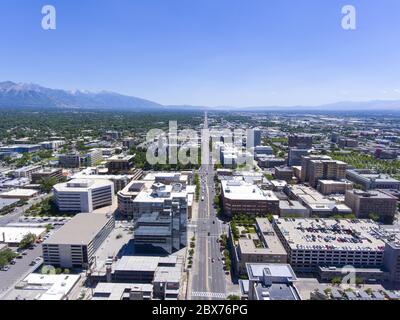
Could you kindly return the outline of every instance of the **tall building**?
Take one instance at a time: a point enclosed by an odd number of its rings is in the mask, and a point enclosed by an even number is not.
[[[341,161],[332,160],[330,157],[326,157],[322,156],[321,158],[311,156],[309,157],[303,157],[301,162],[302,166],[302,181],[308,183],[315,188],[318,184],[319,180],[341,180],[346,178],[346,172],[347,164]]]
[[[97,250],[111,232],[115,226],[114,218],[112,215],[83,213],[77,215],[59,229],[47,240],[42,245],[44,264],[56,267],[78,269],[87,269],[95,262],[95,254]]]
[[[301,165],[302,161],[302,158],[309,155],[310,151],[310,149],[301,149],[294,147],[293,148],[289,148],[288,161],[288,166],[297,166]]]
[[[290,135],[288,139],[288,143],[290,148],[309,149],[313,148],[312,147],[313,140],[312,136],[308,135]]]
[[[257,129],[251,129],[247,131],[247,140],[246,138],[247,143],[247,147],[250,148],[251,148],[263,145],[262,144],[262,132],[261,130],[256,128]]]
[[[73,213],[86,212],[92,212],[99,208],[112,205],[114,190],[114,184],[110,181],[104,180],[76,179],[68,182],[57,184],[53,188],[56,204],[60,212],[69,212]]]
[[[189,209],[189,203],[193,194],[189,195],[194,189],[186,187],[181,184],[166,185],[161,183],[153,183],[149,189],[144,184],[140,191],[132,202],[133,215],[134,219],[134,238],[135,248],[139,251],[149,252],[154,250],[169,254],[179,250],[187,245],[187,225]]]
[[[369,191],[367,192],[359,190],[347,190],[345,197],[345,204],[351,208],[358,218],[368,218],[372,215],[376,215],[383,221],[387,223],[392,223],[394,217],[397,211],[397,198],[383,191],[377,190]]]

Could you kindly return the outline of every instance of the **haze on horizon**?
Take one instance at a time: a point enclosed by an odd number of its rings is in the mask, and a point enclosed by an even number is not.
[[[77,4],[62,0],[50,1],[57,8],[57,31],[44,31],[41,27],[43,1],[33,0],[28,2],[3,0],[0,12],[0,34],[7,44],[0,52],[1,81],[32,82],[48,87],[72,90],[111,91],[151,100],[165,105],[236,106],[268,106],[319,105],[341,101],[400,100],[400,62],[400,45],[397,40],[400,21],[396,18],[400,8],[399,0],[370,0],[332,1],[307,0],[295,3],[291,0],[250,0],[245,2],[238,0],[200,1],[168,0],[121,0],[116,3],[109,0],[84,0]],[[357,31],[344,31],[341,26],[341,7],[347,4],[353,4],[357,10]]]

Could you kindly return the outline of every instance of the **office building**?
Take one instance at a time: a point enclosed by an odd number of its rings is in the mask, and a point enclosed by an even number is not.
[[[97,165],[103,160],[102,151],[99,149],[94,149],[92,150],[86,154],[85,159],[85,165],[88,167],[96,166]]]
[[[358,141],[355,139],[353,139],[341,137],[339,139],[338,137],[337,143],[340,148],[354,148],[358,147]]]
[[[244,181],[232,180],[223,180],[221,183],[223,208],[226,215],[231,216],[237,214],[242,214],[255,215],[272,213],[273,214],[278,214],[279,210],[279,200],[272,191],[262,190],[256,185]]]
[[[79,153],[71,153],[69,154],[65,154],[59,155],[59,165],[63,168],[79,168],[81,164],[81,157]]]
[[[277,158],[274,156],[259,156],[257,160],[257,162],[260,168],[273,168],[277,166],[287,165],[285,164],[287,163],[286,159],[282,158]]]
[[[379,174],[367,169],[352,169],[346,171],[346,178],[362,188],[363,190],[380,189],[389,189],[400,190],[400,181],[393,178],[388,175],[384,174]]]
[[[383,222],[388,223],[392,223],[394,216],[397,211],[397,198],[383,191],[379,190],[368,191],[354,190],[347,190],[345,197],[345,204],[352,209],[355,215],[359,218],[368,218],[375,215]]]
[[[143,184],[141,189],[133,201],[132,205],[135,230],[134,231],[134,240],[136,251],[145,252],[158,250],[166,255],[179,250],[187,245],[187,228],[189,200],[189,194],[194,194],[194,189],[178,184],[167,185],[160,183],[153,183],[150,188],[146,188],[146,184]]]
[[[36,172],[32,173],[31,177],[33,185],[34,184],[39,184],[44,180],[54,178],[56,182],[61,182],[63,179],[63,170],[60,168],[43,168]]]
[[[92,301],[121,301],[134,300],[138,301],[145,300],[153,300],[153,285],[151,284],[120,283],[110,283],[102,282],[97,284],[93,291]]]
[[[0,154],[1,152],[8,153],[21,153],[19,154],[26,153],[34,153],[39,151],[43,148],[39,145],[23,144],[19,144],[15,145],[7,146],[0,147]]]
[[[354,185],[350,182],[346,180],[339,181],[331,180],[319,180],[317,190],[324,195],[339,194],[345,194],[347,190],[352,190]]]
[[[69,212],[73,213],[86,212],[92,212],[95,210],[103,207],[112,205],[114,190],[114,185],[111,181],[105,180],[76,179],[68,182],[58,184],[53,187],[55,202],[60,212]]]
[[[313,188],[317,187],[319,180],[341,180],[346,178],[346,172],[347,164],[341,161],[337,161],[323,157],[323,159],[316,159],[316,157],[311,156],[309,157],[303,157],[301,162],[302,168],[302,182],[308,182]],[[303,174],[303,169],[304,171],[304,177]]]
[[[309,149],[311,149],[312,148],[313,140],[312,136],[306,135],[290,135],[288,139],[288,143],[290,148]]]
[[[280,180],[284,180],[288,182],[292,180],[293,180],[294,174],[293,168],[289,167],[275,167],[275,171],[274,175],[276,179]]]
[[[291,148],[289,149],[288,160],[288,166],[297,166],[301,165],[302,161],[302,157],[306,156],[310,153],[310,149],[303,149],[295,148]]]
[[[390,283],[395,285],[398,288],[400,285],[400,238],[398,234],[396,234],[386,243],[385,247],[384,264],[385,270],[387,270]]]
[[[113,215],[81,213],[77,215],[59,229],[48,239],[42,243],[42,247],[44,264],[56,267],[76,269],[84,269],[88,268],[94,263],[96,251],[115,227],[115,221]]]
[[[113,268],[112,278],[113,282],[120,283],[151,284],[153,285],[152,295],[154,299],[167,300],[177,300],[180,293],[183,273],[183,265],[184,265],[182,257],[170,255],[170,256],[161,257],[157,256],[124,256],[118,260]]]
[[[102,180],[108,180],[114,183],[114,190],[116,193],[122,190],[134,179],[139,179],[143,176],[143,171],[139,169],[135,171],[128,175],[127,174],[117,175],[102,174],[101,170],[96,167],[89,167],[73,175],[71,179],[79,179]]]
[[[135,139],[131,137],[129,138],[127,138],[123,139],[123,147],[128,150],[129,150],[136,146]]]
[[[336,201],[323,196],[323,195],[314,189],[310,187],[302,185],[288,185],[285,189],[286,194],[288,195],[290,199],[298,201],[308,210],[308,217],[316,216],[319,217],[327,217],[339,214],[341,215],[350,214],[352,213],[352,209],[345,205],[340,203],[336,203]]]
[[[133,155],[126,155],[128,156],[122,155],[116,155],[107,159],[107,166],[109,170],[110,173],[127,173],[131,171],[134,167],[134,162],[135,156]]]
[[[276,300],[280,301],[287,300],[301,300],[300,294],[294,284],[298,280],[291,266],[287,264],[275,264],[253,263],[248,263],[246,266],[248,278],[250,280],[239,280],[239,284],[241,291],[241,296],[251,300],[272,301]]]
[[[30,180],[32,179],[32,174],[41,170],[42,167],[39,165],[31,165],[33,166],[28,166],[17,169],[13,171],[13,176],[16,178],[26,178]]]
[[[280,217],[308,217],[309,215],[309,210],[298,201],[287,199],[289,200],[280,200],[279,203],[279,213]]]
[[[271,156],[273,155],[273,151],[272,147],[268,146],[259,146],[261,145],[254,147],[254,153],[256,158],[264,156]]]
[[[45,149],[50,150],[56,150],[63,146],[65,143],[65,141],[59,140],[55,140],[53,141],[46,141],[39,143],[40,146]]]
[[[246,238],[242,236],[237,243],[234,254],[234,269],[236,274],[242,275],[246,275],[246,263],[287,263],[287,254],[268,219],[264,218],[257,218],[255,226],[256,230],[256,234],[248,234]]]

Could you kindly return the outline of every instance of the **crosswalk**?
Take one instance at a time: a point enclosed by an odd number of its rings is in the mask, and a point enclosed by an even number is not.
[[[226,295],[225,293],[221,293],[205,292],[192,292],[192,298],[200,297],[207,298],[213,298],[222,299],[226,299]]]

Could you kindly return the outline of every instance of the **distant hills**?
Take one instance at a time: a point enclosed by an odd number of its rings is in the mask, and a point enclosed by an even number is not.
[[[317,106],[290,106],[292,107],[272,106],[242,107],[229,106],[211,107],[201,106],[181,105],[167,106],[151,101],[139,98],[106,91],[97,92],[81,91],[70,91],[46,88],[35,84],[16,83],[10,81],[0,82],[0,108],[21,108],[25,107],[34,108],[68,108],[91,109],[109,109],[125,111],[145,111],[168,110],[214,110],[222,111],[226,110],[247,111],[356,111],[400,111],[400,100],[378,100],[363,102],[341,102]]]
[[[0,82],[0,107],[10,107],[15,108],[19,107],[44,108],[48,107],[63,108],[93,108],[127,110],[147,110],[164,108],[163,106],[157,103],[143,99],[119,94],[111,92],[102,91],[97,93],[84,91],[79,91],[73,92],[64,90],[47,88],[34,84],[16,83],[8,81],[6,82]]]

